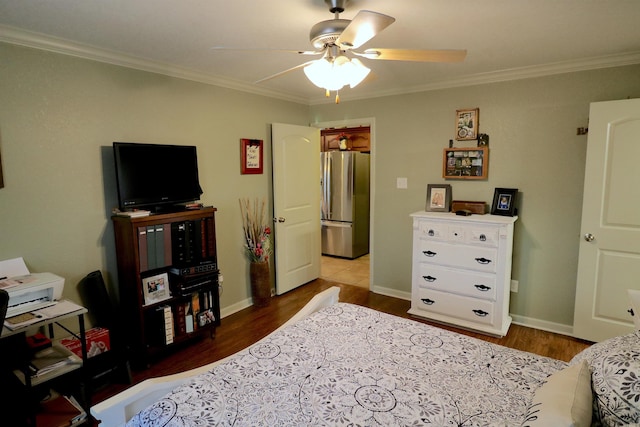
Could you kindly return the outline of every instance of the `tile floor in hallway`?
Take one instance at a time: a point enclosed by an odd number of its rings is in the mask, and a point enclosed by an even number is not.
[[[331,280],[346,284],[356,285],[362,287],[369,288],[370,284],[369,271],[369,253],[354,260],[328,256],[322,256],[321,265],[321,273],[320,277],[326,280]]]

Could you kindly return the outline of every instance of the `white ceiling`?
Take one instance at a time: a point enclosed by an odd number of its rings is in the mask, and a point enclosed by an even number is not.
[[[312,50],[308,32],[315,23],[334,18],[322,0],[0,0],[0,40],[84,57],[277,97],[307,104],[327,102],[323,90],[312,85],[300,69],[258,84],[253,82],[307,61],[311,57],[285,52],[212,50],[218,46],[234,48]],[[397,21],[361,48],[467,49],[467,57],[463,63],[442,64],[363,60],[376,76],[353,89],[346,88],[340,91],[342,101],[386,95],[621,65],[640,63],[640,0],[351,0],[341,18],[352,19],[359,10],[366,9],[393,16]]]

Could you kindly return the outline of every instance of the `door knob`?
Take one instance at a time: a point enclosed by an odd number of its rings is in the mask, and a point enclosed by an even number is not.
[[[278,217],[277,220],[277,222],[282,223],[284,223],[286,221],[285,218],[281,217]]]
[[[592,242],[595,238],[595,236],[594,235],[590,233],[586,233],[584,236],[585,241],[590,242]]]

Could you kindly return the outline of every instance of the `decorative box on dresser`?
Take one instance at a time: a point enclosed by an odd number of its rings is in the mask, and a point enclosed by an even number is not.
[[[409,314],[497,336],[505,336],[512,320],[509,314],[509,304],[514,224],[518,217],[487,215],[458,216],[453,213],[420,211],[412,214],[413,228],[412,297]]]

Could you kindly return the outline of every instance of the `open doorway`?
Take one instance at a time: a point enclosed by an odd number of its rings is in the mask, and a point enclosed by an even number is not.
[[[370,288],[370,255],[368,254],[354,259],[348,259],[323,255],[321,262],[321,278],[335,282],[353,285],[366,288]]]
[[[373,162],[371,157],[372,145],[372,132],[370,120],[362,121],[358,119],[357,123],[350,122],[315,124],[321,129],[321,148],[324,168],[328,168],[327,161],[331,161],[333,172],[327,175],[323,172],[323,179],[329,180],[330,176],[339,169],[344,171],[354,169],[352,179],[344,176],[338,180],[343,186],[345,182],[353,181],[351,192],[354,200],[346,200],[352,197],[336,197],[339,190],[333,186],[327,192],[334,195],[327,200],[332,200],[327,207],[323,198],[323,213],[322,230],[323,244],[320,278],[358,286],[369,289],[371,285],[370,275],[371,267],[370,245],[371,211],[373,192],[371,187]],[[366,158],[366,192],[363,192],[361,173],[354,172],[362,169]],[[352,156],[353,166],[346,168],[343,163]],[[366,194],[366,206],[363,210],[363,194]],[[353,204],[353,213],[350,208],[344,208],[345,204]],[[346,216],[346,218],[330,218],[333,216]],[[330,210],[333,215],[326,215]],[[324,190],[323,197],[327,198]],[[349,224],[348,229],[344,224]]]

